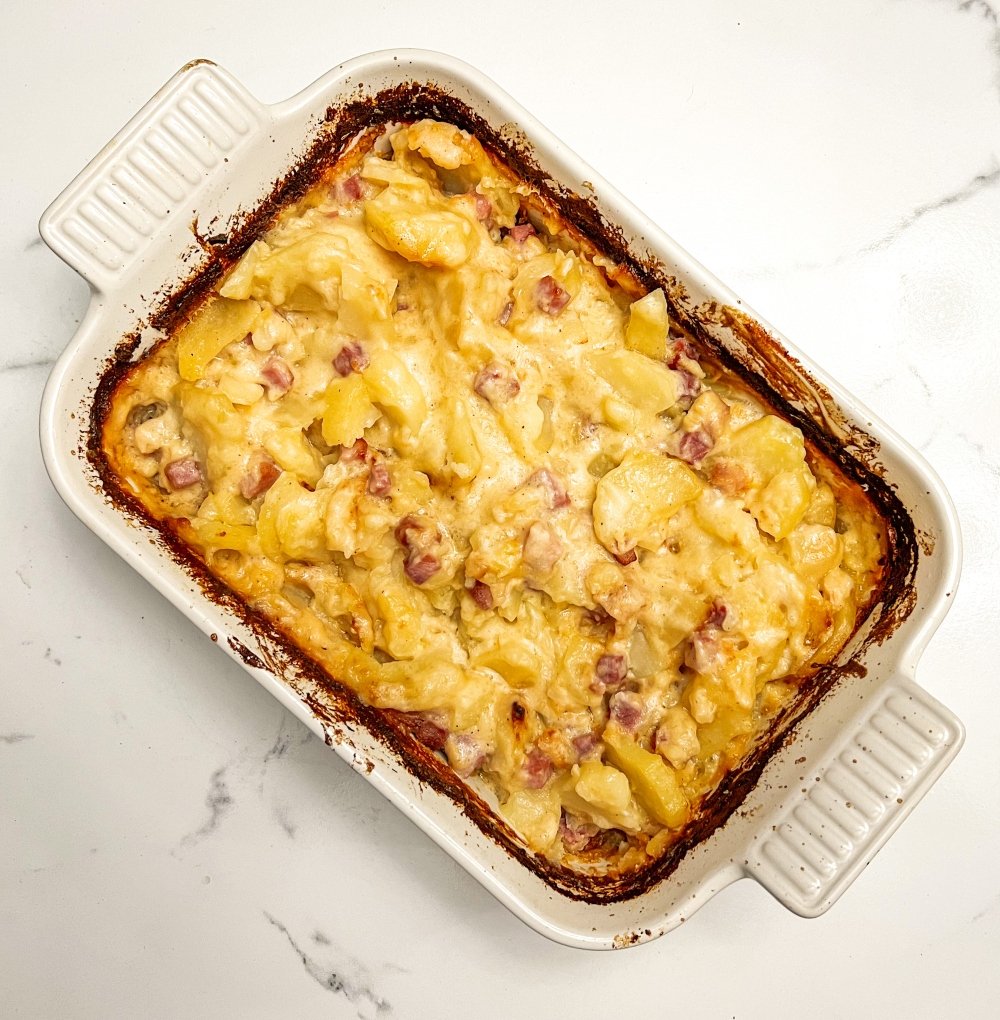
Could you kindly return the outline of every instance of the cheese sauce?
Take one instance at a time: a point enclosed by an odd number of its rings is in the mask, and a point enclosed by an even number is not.
[[[532,849],[574,869],[639,868],[674,842],[703,797],[741,760],[808,674],[840,650],[879,579],[885,534],[863,498],[840,499],[795,427],[769,412],[743,387],[708,365],[670,324],[664,294],[620,286],[610,263],[592,254],[472,137],[447,124],[425,121],[395,129],[348,174],[326,180],[257,240],[190,321],[132,370],[116,392],[104,434],[106,454],[122,480],[158,520],[168,520],[209,569],[368,702],[388,710],[464,777],[490,784],[507,821]]]

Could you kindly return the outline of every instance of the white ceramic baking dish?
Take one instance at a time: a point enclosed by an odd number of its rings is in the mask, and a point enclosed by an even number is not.
[[[740,305],[737,299],[507,95],[471,67],[443,55],[406,50],[371,54],[340,65],[297,96],[276,106],[261,105],[225,71],[204,60],[185,66],[148,102],[45,212],[39,228],[46,243],[91,285],[91,301],[83,323],[52,371],[41,408],[41,442],[48,473],[65,502],[85,523],[350,763],[517,915],[541,933],[570,946],[617,948],[659,936],[681,923],[714,893],[741,877],[753,877],[790,909],[806,917],[821,914],[841,895],[956,754],[964,737],[960,722],[913,681],[919,655],[949,606],[960,570],[960,534],[954,508],[936,476],[912,449],[765,323],[764,327],[827,392],[803,410],[849,445],[861,429],[874,438],[884,475],[912,517],[922,548],[913,582],[914,608],[887,640],[863,651],[863,675],[838,683],[775,755],[737,812],[685,856],[671,876],[632,898],[601,905],[561,894],[471,822],[451,798],[421,783],[386,744],[360,725],[317,716],[283,662],[235,613],[206,597],[198,583],[148,531],[120,514],[102,492],[100,479],[85,455],[90,405],[115,343],[145,320],[152,296],[170,290],[208,256],[193,234],[224,233],[242,210],[253,209],[309,147],[331,106],[402,83],[431,81],[460,100],[502,133],[519,128],[544,172],[563,187],[591,199],[640,257],[653,256],[681,283],[691,308]],[[745,344],[737,332],[719,326],[711,331],[729,350]]]

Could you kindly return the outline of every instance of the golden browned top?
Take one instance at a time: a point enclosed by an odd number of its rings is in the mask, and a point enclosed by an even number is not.
[[[499,811],[530,847],[573,868],[634,868],[668,848],[707,792],[742,758],[805,675],[839,651],[876,582],[885,539],[862,500],[842,501],[811,465],[801,433],[715,369],[707,371],[688,342],[672,332],[662,291],[635,298],[616,284],[606,260],[584,253],[558,221],[538,213],[528,189],[491,160],[473,138],[446,124],[424,121],[392,131],[351,174],[325,182],[256,242],[187,325],[132,371],[117,393],[105,432],[107,454],[128,487],[161,519],[169,518],[214,572],[371,705],[402,712],[405,725],[464,777],[491,790]]]

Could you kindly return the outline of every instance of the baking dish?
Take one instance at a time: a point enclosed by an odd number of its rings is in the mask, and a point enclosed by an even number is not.
[[[438,55],[405,52],[373,55],[343,65],[299,96],[274,108],[261,107],[225,73],[205,62],[188,66],[138,115],[45,214],[42,235],[95,288],[91,307],[79,333],[54,370],[43,403],[43,449],[53,482],[76,513],[254,673],[269,689],[398,804],[517,913],[543,933],[570,944],[598,947],[630,944],[662,933],[683,920],[705,897],[742,874],[751,874],[800,913],[820,913],[837,897],[957,750],[962,737],[959,722],[911,683],[916,657],[942,615],[957,578],[959,545],[953,512],[938,482],[901,443],[799,356],[787,357],[771,331],[737,309],[738,300],[680,251],[510,100],[471,69]],[[608,220],[640,260],[653,260],[676,281],[672,294],[734,361],[760,370],[795,412],[821,433],[895,489],[921,544],[880,618],[858,635],[849,653],[851,681],[834,684],[785,748],[773,757],[736,814],[685,856],[670,877],[614,904],[590,902],[557,889],[469,820],[442,788],[430,788],[401,766],[397,748],[380,737],[364,713],[331,713],[316,681],[223,602],[206,598],[202,582],[109,505],[85,453],[91,403],[112,352],[108,338],[131,336],[140,351],[157,333],[148,325],[156,294],[167,294],[220,246],[300,160],[322,128],[328,110],[413,82],[433,82],[443,98],[465,106],[502,135],[523,131],[531,158],[583,215]],[[589,192],[593,201],[569,197]]]

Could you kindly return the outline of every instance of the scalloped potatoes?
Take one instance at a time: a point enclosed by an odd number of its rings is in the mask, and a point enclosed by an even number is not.
[[[701,362],[688,340],[671,328],[663,291],[641,292],[611,281],[598,260],[472,137],[447,124],[426,121],[397,128],[351,172],[325,181],[258,239],[189,322],[133,369],[117,390],[103,436],[109,461],[155,517],[172,525],[213,572],[370,704],[395,711],[462,776],[491,786],[504,816],[530,848],[574,869],[639,868],[674,842],[706,794],[744,757],[805,676],[840,650],[879,579],[885,540],[874,512],[837,494],[794,426],[767,411],[743,386]]]

